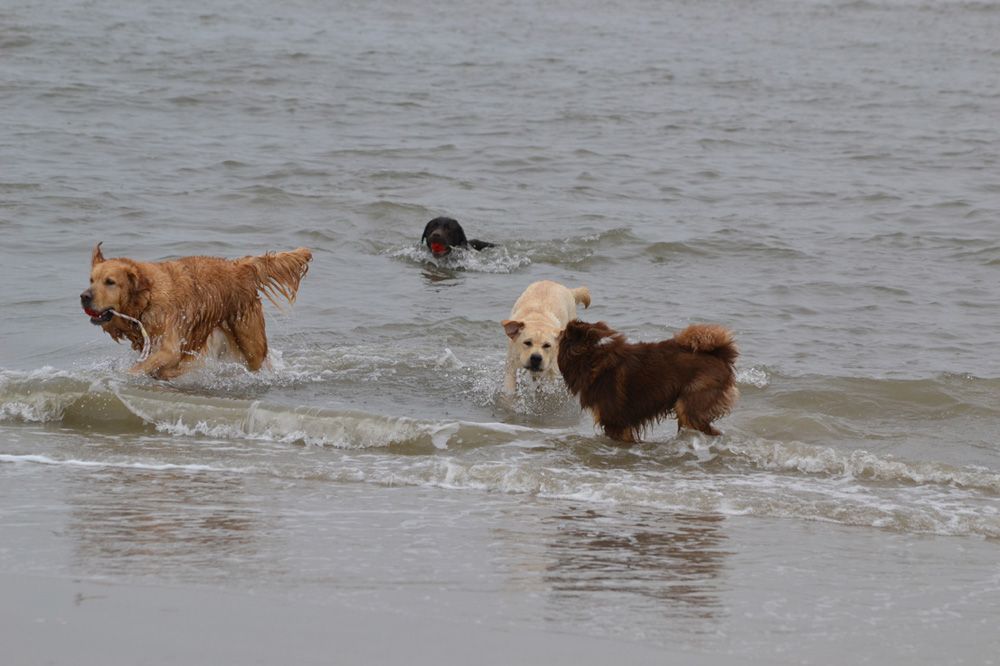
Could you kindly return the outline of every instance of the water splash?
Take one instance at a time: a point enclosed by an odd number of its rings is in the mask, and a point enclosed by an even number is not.
[[[462,248],[454,248],[446,257],[434,258],[422,244],[387,251],[388,256],[398,259],[402,259],[416,264],[430,266],[437,270],[450,271],[466,271],[488,273],[509,274],[529,265],[533,262],[528,256],[511,253],[507,248],[498,246],[478,251]]]

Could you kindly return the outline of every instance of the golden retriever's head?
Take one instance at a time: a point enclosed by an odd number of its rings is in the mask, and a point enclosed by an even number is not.
[[[80,294],[81,305],[93,324],[100,325],[108,323],[113,317],[113,310],[134,316],[140,315],[148,300],[149,285],[143,276],[138,264],[128,259],[105,259],[101,251],[101,243],[97,243],[92,254],[92,266],[90,276],[90,286]]]
[[[556,363],[558,348],[558,339],[561,331],[558,327],[541,323],[507,320],[500,322],[513,346],[519,362],[519,366],[538,373],[546,371]]]

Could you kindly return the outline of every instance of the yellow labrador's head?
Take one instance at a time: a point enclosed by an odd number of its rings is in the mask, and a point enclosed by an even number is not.
[[[136,263],[128,259],[105,259],[101,251],[101,243],[97,243],[92,254],[92,266],[90,276],[90,286],[80,294],[81,305],[93,324],[101,325],[109,322],[113,316],[112,310],[138,316],[148,300],[149,285],[142,275],[140,268]]]
[[[504,319],[501,323],[513,346],[518,359],[518,365],[533,372],[541,373],[555,366],[558,352],[558,338],[561,331],[557,328],[550,325]]]

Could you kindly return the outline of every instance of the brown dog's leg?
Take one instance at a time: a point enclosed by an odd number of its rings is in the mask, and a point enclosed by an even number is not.
[[[703,395],[696,393],[678,401],[675,406],[675,412],[678,423],[678,433],[683,428],[688,428],[700,431],[711,436],[718,436],[722,434],[711,425],[711,420],[703,417],[699,414],[710,406],[715,398],[714,393]]]
[[[259,301],[239,315],[228,322],[234,338],[247,363],[248,368],[252,371],[258,371],[266,360],[268,349],[263,311],[262,307]]]
[[[713,436],[719,436],[723,433],[713,427],[710,423],[701,423],[695,426],[696,429],[708,435]]]
[[[677,430],[679,434],[683,428],[691,428],[693,427],[688,419],[686,407],[682,401],[678,401],[674,406],[674,410],[677,421]]]
[[[606,436],[619,442],[629,444],[636,443],[638,439],[633,429],[629,427],[625,426],[603,425]]]

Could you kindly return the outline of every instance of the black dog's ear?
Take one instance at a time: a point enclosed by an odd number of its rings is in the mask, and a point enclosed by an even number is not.
[[[98,242],[94,248],[92,252],[92,267],[96,265],[105,261],[101,248],[102,242]]]
[[[432,227],[435,223],[437,219],[429,221],[426,225],[421,238],[421,242],[426,242],[428,236]]]
[[[453,235],[451,239],[452,244],[463,247],[468,247],[468,241],[463,229],[457,221],[451,220],[453,224],[449,224],[449,227],[452,227]]]

